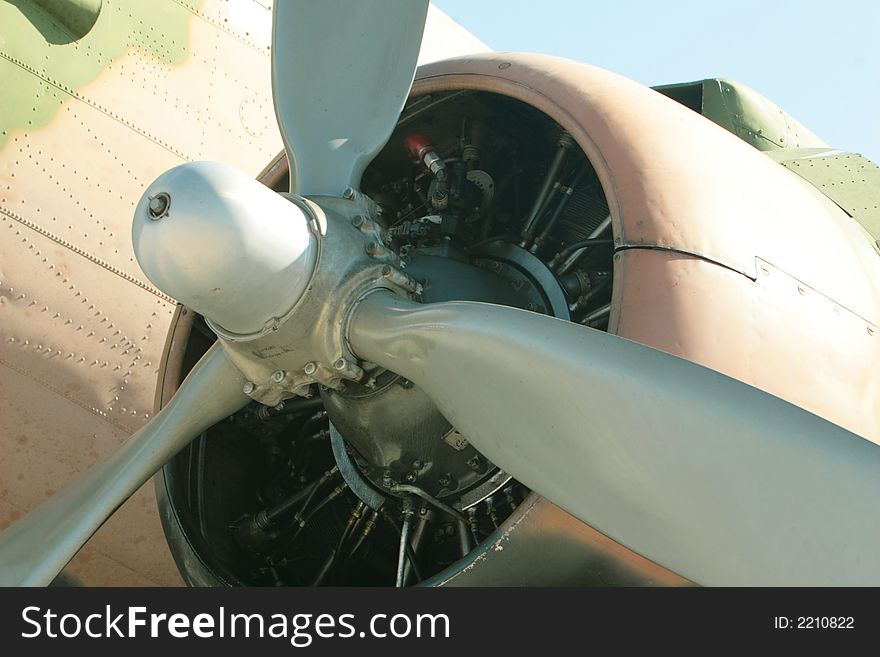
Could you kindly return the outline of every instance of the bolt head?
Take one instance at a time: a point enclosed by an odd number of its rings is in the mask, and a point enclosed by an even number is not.
[[[354,197],[355,193],[354,189],[350,187],[347,187],[343,192],[343,198],[347,199],[351,199]]]
[[[308,362],[304,367],[304,373],[310,376],[314,374],[317,370],[317,364],[314,362]]]
[[[451,482],[451,476],[447,474],[443,474],[438,478],[438,482],[440,486],[445,487],[449,486]]]
[[[252,382],[248,382],[244,384],[243,389],[242,389],[244,394],[249,395],[254,392],[254,391],[256,387],[254,383]]]
[[[409,483],[414,483],[417,479],[417,475],[413,472],[408,472],[405,476],[405,480]]]
[[[274,382],[279,383],[283,382],[286,376],[284,370],[278,370],[273,373],[272,378]]]
[[[418,459],[417,459],[412,462],[412,467],[415,471],[421,469],[424,465],[422,461]]]
[[[152,219],[156,220],[160,219],[166,215],[170,206],[170,197],[165,191],[157,194],[149,199],[149,212]]]

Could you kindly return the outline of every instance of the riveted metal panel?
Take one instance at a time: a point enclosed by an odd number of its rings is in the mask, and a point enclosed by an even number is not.
[[[0,1],[0,74],[5,90],[0,96],[0,376],[3,417],[10,428],[39,419],[40,432],[56,441],[16,458],[0,458],[0,525],[7,523],[110,450],[150,415],[163,339],[171,319],[172,301],[149,285],[133,258],[130,237],[132,210],[146,185],[165,170],[187,160],[211,159],[229,163],[255,176],[282,148],[271,104],[269,48],[271,2],[264,0],[103,0],[96,24],[78,40],[29,0]],[[156,516],[151,488],[139,492],[92,539],[69,567],[85,584],[179,583]],[[429,59],[486,47],[434,10],[423,54]],[[0,453],[15,453],[16,444],[0,443]],[[34,475],[17,478],[25,461]]]
[[[259,3],[239,3],[235,10],[219,0],[185,3],[170,0],[132,3],[105,0],[97,23],[84,38],[74,42],[45,21],[45,15],[29,11],[30,2],[0,3],[0,75],[8,92],[0,96],[0,376],[4,426],[0,475],[0,502],[7,504],[7,519],[35,505],[78,472],[110,452],[151,415],[157,371],[174,304],[148,282],[134,260],[130,237],[132,210],[146,185],[165,170],[190,159],[209,158],[232,163],[255,175],[281,148],[270,101],[268,44],[246,35],[252,23],[269,28],[269,10]],[[86,584],[179,584],[156,514],[153,487],[148,485],[127,502],[73,561],[69,569]],[[29,448],[16,442],[19,435],[27,436]],[[35,435],[13,429],[32,426]]]
[[[128,432],[105,422],[96,421],[89,411],[57,394],[46,394],[46,390],[39,382],[0,364],[0,397],[3,401],[3,411],[0,415],[0,452],[3,456],[0,472],[0,529],[59,489],[73,476],[115,449],[127,439]],[[87,584],[172,585],[180,581],[168,551],[156,514],[153,486],[149,482],[123,505],[109,522],[101,528],[69,566],[69,572],[79,581]]]
[[[843,209],[861,225],[872,237],[875,241],[880,240],[880,166],[859,154],[827,149],[818,150],[810,149],[802,149],[793,151],[780,151],[772,154],[773,159],[808,181]]]
[[[0,295],[3,321],[0,327],[0,362],[125,431],[130,432],[142,426],[152,412],[153,388],[167,328],[173,312],[173,305],[163,298],[125,281],[118,276],[35,231],[4,215],[0,215],[0,227],[5,233],[0,245]]]
[[[820,147],[828,146],[807,128],[768,99],[741,83],[726,79],[710,79],[702,82],[703,91],[702,114],[736,135],[759,150],[764,151],[793,148]]]

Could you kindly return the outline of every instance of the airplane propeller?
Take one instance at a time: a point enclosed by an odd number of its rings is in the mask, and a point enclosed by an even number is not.
[[[168,404],[116,452],[77,477],[58,492],[0,534],[0,586],[47,586],[111,514],[176,453],[204,431],[243,407],[249,400],[242,392],[243,378],[224,355],[219,345],[214,345],[200,360],[186,378]]]
[[[418,288],[379,239],[373,203],[357,190],[363,169],[388,140],[412,83],[428,2],[399,0],[365,3],[276,2],[273,29],[273,89],[277,116],[291,165],[291,195],[268,198],[266,189],[219,164],[192,163],[163,174],[147,191],[135,212],[133,235],[138,262],[155,285],[204,315],[220,338],[186,379],[170,404],[110,459],[93,468],[0,535],[0,585],[47,585],[103,521],[160,466],[193,438],[252,399],[272,404],[317,382],[330,386],[359,377],[371,362],[413,380],[467,439],[495,464],[559,506],[637,552],[701,585],[880,583],[880,523],[870,521],[880,490],[880,447],[783,400],[707,368],[604,332],[524,310],[473,302],[421,304],[411,300]]]

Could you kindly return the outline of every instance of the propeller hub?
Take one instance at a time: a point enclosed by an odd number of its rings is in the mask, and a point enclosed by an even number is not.
[[[324,197],[306,199],[290,194],[278,194],[236,170],[221,164],[201,162],[178,166],[162,175],[148,188],[136,209],[132,234],[136,256],[144,272],[158,288],[204,316],[232,362],[246,378],[245,394],[269,407],[295,395],[309,396],[313,383],[340,390],[348,380],[369,385],[372,378],[346,344],[347,319],[362,297],[376,289],[388,289],[406,296],[418,291],[418,284],[400,269],[397,255],[383,245],[376,203],[354,189],[346,198]]]
[[[243,336],[261,333],[289,311],[301,298],[314,272],[317,259],[319,235],[306,204],[277,194],[234,168],[213,161],[182,164],[166,172],[148,187],[135,210],[132,234],[135,255],[145,274],[159,289],[205,316],[222,331]]]

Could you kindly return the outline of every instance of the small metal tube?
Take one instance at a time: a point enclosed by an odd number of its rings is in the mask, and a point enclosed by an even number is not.
[[[433,512],[423,506],[419,511],[415,527],[412,533],[411,546],[413,556],[417,554],[425,535],[428,526],[433,516]],[[405,571],[404,582],[408,583],[412,569],[412,565],[409,561],[405,566]]]
[[[536,222],[544,205],[545,198],[550,191],[569,150],[574,143],[573,139],[568,132],[563,131],[559,139],[556,153],[544,180],[540,191],[535,201],[524,225],[521,235],[526,245],[531,241]]]
[[[546,240],[571,198],[574,192],[580,185],[586,177],[589,170],[588,167],[584,167],[575,177],[570,186],[561,188],[562,196],[553,213],[537,238],[532,248],[532,252],[536,251]]]
[[[355,544],[349,552],[348,556],[350,557],[354,555],[372,532],[376,525],[378,519],[379,513],[377,510],[372,510],[368,518],[366,513],[365,516],[365,524],[362,531]]]
[[[433,506],[457,519],[464,519],[464,515],[459,511],[437,499],[422,489],[416,486],[408,484],[396,484],[390,489],[395,492],[409,493],[419,497]]]
[[[597,284],[585,295],[581,297],[574,303],[569,305],[569,309],[571,313],[576,312],[587,305],[611,284],[612,279],[610,276]]]
[[[298,505],[305,498],[312,495],[319,485],[319,481],[315,481],[310,485],[303,488],[273,507],[260,512],[266,520],[270,524],[276,521]]]
[[[400,588],[405,585],[405,577],[406,571],[405,566],[407,559],[407,549],[409,542],[409,538],[412,521],[412,513],[404,513],[404,520],[401,528],[396,580],[396,587]]]
[[[551,269],[557,269],[557,276],[561,276],[565,275],[559,266],[560,262],[564,263],[564,266],[570,267],[576,262],[571,260],[573,256],[579,257],[589,249],[601,245],[609,245],[614,243],[610,238],[587,238],[573,243],[555,255],[549,264]]]
[[[591,239],[598,237],[605,232],[605,231],[611,224],[611,216],[610,214],[597,226],[598,227],[587,236]]]
[[[337,544],[330,553],[327,560],[313,581],[312,586],[317,586],[321,584],[324,579],[332,570],[335,565],[345,543],[349,536],[353,533],[354,529],[361,517],[366,506],[363,502],[359,502],[359,504],[352,510],[345,528]]]
[[[343,482],[331,491],[331,493],[322,500],[304,517],[301,516],[305,510],[307,505],[311,499],[310,497],[293,519],[298,525],[292,537],[289,542],[292,543],[300,534],[304,528],[316,514],[322,510],[325,506],[333,501],[343,493],[348,488],[347,484]]]
[[[610,314],[611,304],[609,303],[595,310],[586,316],[581,322],[583,324],[587,324]]]
[[[495,529],[497,529],[499,525],[497,513],[495,507],[494,498],[490,496],[485,501],[487,514]]]
[[[462,519],[458,519],[457,524],[461,555],[463,557],[467,556],[473,548],[470,532],[467,522]]]
[[[557,275],[563,275],[569,271],[590,246],[586,246],[570,254],[557,271]],[[588,235],[587,239],[595,239],[602,235],[608,228],[611,224],[611,216],[609,215]]]
[[[473,540],[474,545],[478,545],[480,541],[478,534],[478,521],[476,515],[476,507],[471,507],[467,509],[468,516],[466,522],[470,534]]]
[[[268,521],[273,522],[279,517],[284,515],[294,507],[305,497],[306,499],[301,508],[294,519],[297,521],[301,520],[301,514],[312,500],[318,489],[325,483],[338,474],[338,467],[334,466],[331,470],[326,471],[321,478],[270,509],[266,509],[266,514]]]

